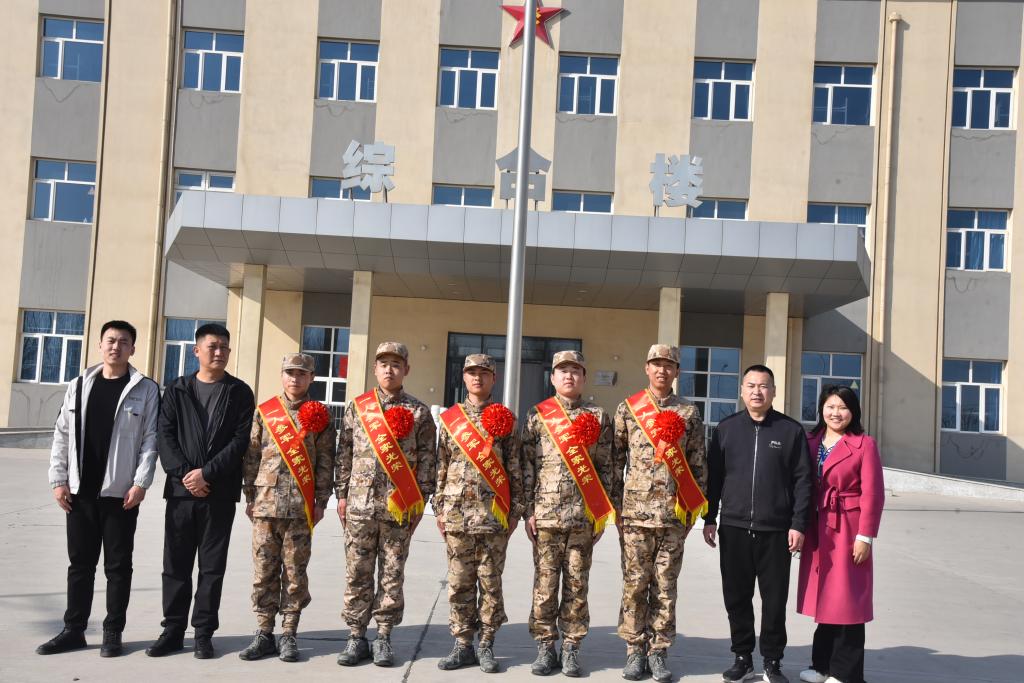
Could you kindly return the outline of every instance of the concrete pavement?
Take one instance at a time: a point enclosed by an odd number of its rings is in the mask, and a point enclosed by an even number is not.
[[[221,681],[273,681],[289,675],[304,680],[415,681],[477,681],[487,677],[476,668],[443,674],[435,664],[452,646],[448,631],[444,547],[429,516],[414,537],[407,568],[405,621],[393,634],[397,667],[385,670],[369,665],[347,670],[334,663],[347,635],[339,616],[344,585],[343,539],[337,518],[331,513],[317,529],[309,575],[313,600],[303,615],[299,636],[302,661],[292,665],[273,659],[242,663],[236,655],[249,641],[255,626],[249,601],[251,583],[250,524],[238,506],[213,661],[196,661],[189,650],[163,659],[148,659],[143,651],[159,633],[163,504],[159,477],[142,507],[137,533],[132,603],[124,636],[128,653],[119,659],[101,659],[98,654],[104,599],[101,567],[86,650],[46,657],[34,655],[34,647],[58,633],[65,604],[66,549],[64,515],[53,501],[46,483],[47,452],[39,450],[0,449],[0,542],[5,550],[0,556],[0,643],[0,681],[132,681],[209,676]],[[1024,503],[905,494],[888,497],[876,551],[876,620],[867,626],[866,678],[872,683],[965,682],[1019,683],[1024,680]],[[727,620],[722,605],[717,553],[694,535],[689,539],[679,590],[678,637],[669,659],[674,674],[688,683],[717,683],[730,661]],[[591,578],[591,633],[582,645],[585,676],[595,681],[620,681],[625,649],[615,633],[621,585],[617,544],[613,530],[597,546]],[[504,578],[508,623],[499,633],[495,649],[503,670],[493,681],[535,681],[528,670],[536,651],[526,629],[532,582],[531,548],[521,529],[512,539]],[[792,594],[784,671],[793,682],[808,662],[813,622],[795,613]]]

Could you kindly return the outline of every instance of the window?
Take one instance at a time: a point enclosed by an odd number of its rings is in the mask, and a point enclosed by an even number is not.
[[[735,348],[725,348],[682,346],[680,350],[680,373],[678,381],[678,393],[696,405],[705,424],[708,439],[712,430],[720,421],[738,410],[740,359],[740,350]]]
[[[95,190],[95,163],[89,163],[38,159],[34,163],[34,173],[31,218],[35,220],[73,222],[92,222]]]
[[[564,191],[553,191],[552,204],[552,211],[582,212],[593,213],[612,213],[612,195],[605,193],[588,193]]]
[[[492,207],[493,188],[483,187],[470,187],[443,185],[434,185],[432,203],[437,204],[461,206]]]
[[[970,270],[1005,270],[1005,253],[1008,211],[950,209],[947,213],[947,251],[946,264],[947,268]]]
[[[371,193],[368,187],[366,190],[358,186],[342,190],[341,185],[341,179],[337,178],[312,177],[310,185],[310,197],[317,198],[342,199],[357,200],[367,201],[371,199]]]
[[[498,52],[493,50],[479,50],[442,48],[440,58],[439,93],[438,106],[478,109],[494,109],[496,98],[496,84],[499,60]]]
[[[309,390],[310,397],[325,403],[331,411],[335,427],[340,428],[346,398],[349,342],[349,328],[341,327],[303,326],[302,351],[315,359],[315,379]]]
[[[854,125],[871,125],[871,111],[873,66],[847,66],[818,64],[814,69],[813,121],[818,123]]]
[[[81,367],[85,314],[81,313],[32,310],[25,310],[22,317],[21,354],[19,366],[19,381],[36,383],[57,384],[69,382],[79,374]]]
[[[210,323],[225,325],[225,320],[213,320],[165,318],[164,348],[164,365],[162,377],[163,385],[167,386],[171,381],[179,377],[190,375],[199,369],[198,361],[193,352],[196,330],[203,325]]]
[[[862,356],[855,354],[847,354],[820,352],[803,352],[801,359],[802,390],[801,401],[801,421],[814,424],[817,420],[817,403],[820,393],[825,386],[834,385],[849,386],[859,397],[862,379]]]
[[[71,80],[100,82],[102,77],[102,61],[104,26],[102,22],[43,17],[43,21],[41,54],[39,75],[43,77]]]
[[[182,191],[187,190],[194,190],[224,192],[234,192],[234,174],[215,171],[206,171],[177,169],[175,173],[175,203],[179,199]]]
[[[558,111],[574,114],[586,114],[615,115],[615,95],[619,58],[575,55],[561,55],[559,59],[559,80]]]
[[[361,43],[321,40],[319,46],[318,98],[352,101],[375,101],[375,90],[379,45],[375,43]]]
[[[700,206],[695,208],[688,208],[688,216],[694,218],[704,218],[733,219],[742,220],[746,218],[746,211],[747,205],[746,200],[707,199],[702,197]]]
[[[859,225],[859,234],[863,240],[866,234],[867,218],[868,207],[856,205],[826,204],[809,203],[807,210],[807,222],[846,225]]]
[[[954,74],[952,127],[957,128],[985,129],[996,128],[1010,128],[1013,78],[1013,70],[966,68],[955,68]]]
[[[999,432],[1001,427],[1000,407],[1001,399],[1002,362],[944,359],[942,371],[942,409],[941,426],[943,430],[966,432]]]
[[[185,48],[183,78],[183,87],[187,89],[220,92],[239,92],[241,75],[244,38],[239,34],[186,30],[185,35]]]
[[[694,68],[694,118],[724,120],[750,120],[750,101],[753,63],[696,60]]]

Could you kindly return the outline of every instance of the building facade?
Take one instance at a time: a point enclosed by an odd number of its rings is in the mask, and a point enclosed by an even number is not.
[[[524,406],[547,395],[547,359],[558,348],[580,348],[589,360],[588,394],[608,409],[643,384],[642,355],[653,341],[679,344],[684,354],[679,392],[697,402],[710,425],[736,409],[741,367],[765,361],[777,371],[778,407],[811,422],[819,388],[837,382],[855,387],[888,466],[1024,482],[1024,426],[1008,414],[1024,381],[1024,291],[1024,242],[1011,236],[1022,158],[1018,96],[1024,2],[928,0],[548,0],[563,11],[543,23],[551,42],[537,41],[531,171],[522,387]],[[108,318],[126,318],[140,329],[134,364],[163,383],[192,369],[191,335],[206,320],[225,321],[233,334],[232,370],[261,395],[275,391],[279,355],[300,347],[318,357],[317,396],[336,407],[367,386],[373,347],[382,339],[403,339],[411,351],[410,392],[436,406],[458,399],[461,356],[471,352],[503,354],[512,220],[507,156],[517,145],[521,52],[514,17],[495,0],[12,0],[0,9],[8,40],[0,104],[0,232],[7,246],[0,309],[0,425],[50,426],[68,380],[98,358],[98,328]],[[655,197],[678,180],[699,196],[700,206],[655,206]],[[703,160],[696,178],[682,154]]]

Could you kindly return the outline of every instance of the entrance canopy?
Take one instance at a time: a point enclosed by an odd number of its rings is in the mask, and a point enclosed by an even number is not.
[[[374,295],[497,302],[506,301],[513,223],[512,210],[184,191],[167,223],[165,249],[168,259],[227,287],[241,287],[244,264],[266,264],[268,289],[351,293],[353,270],[372,271]],[[790,293],[791,315],[813,315],[868,296],[870,264],[858,226],[844,225],[629,216],[559,212],[529,212],[525,293],[526,303],[657,310],[661,287],[682,287],[686,311],[763,315],[767,292]]]

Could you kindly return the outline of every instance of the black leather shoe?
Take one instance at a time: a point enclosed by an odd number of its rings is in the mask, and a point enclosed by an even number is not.
[[[40,655],[48,655],[61,653],[83,648],[87,645],[83,631],[72,630],[64,628],[61,633],[45,643],[36,648],[36,653]]]
[[[104,630],[102,644],[100,650],[100,657],[115,657],[119,656],[123,653],[122,634],[116,631]]]
[[[196,636],[194,642],[194,657],[197,659],[210,659],[214,657],[214,649],[212,645],[212,636]]]
[[[183,633],[170,629],[165,629],[154,643],[146,650],[146,654],[151,657],[161,657],[183,649]]]

